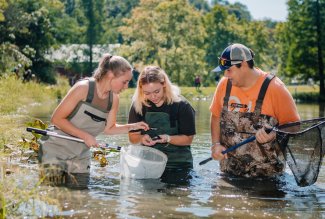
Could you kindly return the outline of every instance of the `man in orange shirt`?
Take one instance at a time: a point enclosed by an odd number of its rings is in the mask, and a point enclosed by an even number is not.
[[[285,165],[283,156],[280,155],[280,149],[275,139],[276,132],[266,133],[264,127],[271,127],[300,120],[293,98],[281,80],[273,75],[264,72],[258,68],[254,67],[254,54],[252,50],[241,44],[232,44],[223,51],[219,60],[219,66],[213,70],[215,72],[224,71],[225,77],[222,78],[218,85],[212,102],[210,107],[211,115],[211,135],[212,141],[211,156],[215,159],[220,161],[220,165],[221,171],[229,174],[246,177],[255,177],[274,176],[284,171]],[[224,155],[221,152],[234,145],[239,143],[252,135],[256,135],[256,140],[240,147],[234,151]]]

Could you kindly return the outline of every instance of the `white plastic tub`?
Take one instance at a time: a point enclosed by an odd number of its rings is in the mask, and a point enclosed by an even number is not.
[[[161,177],[165,169],[167,161],[167,156],[162,152],[158,150],[151,147],[135,145],[131,145],[122,147],[120,157],[121,177],[139,179],[151,179],[149,178],[155,179]]]

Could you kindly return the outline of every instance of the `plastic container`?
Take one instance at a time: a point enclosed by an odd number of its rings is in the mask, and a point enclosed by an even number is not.
[[[163,173],[165,169],[168,157],[162,152],[158,150],[151,147],[135,145],[130,145],[128,146],[122,147],[120,157],[121,177],[139,179],[156,179],[160,177]]]

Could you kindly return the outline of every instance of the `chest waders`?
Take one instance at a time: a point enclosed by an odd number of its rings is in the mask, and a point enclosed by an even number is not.
[[[143,113],[145,122],[149,125],[149,127],[157,128],[157,130],[152,130],[145,132],[152,137],[156,135],[166,134],[171,135],[179,135],[178,128],[178,123],[177,119],[178,109],[178,104],[174,103],[171,106],[171,110],[169,113],[163,112],[149,112],[145,109],[148,107],[144,107],[144,111]],[[167,155],[168,159],[166,166],[166,169],[189,168],[193,168],[193,160],[191,151],[189,146],[178,146],[171,144],[157,144],[153,146],[155,148],[161,151]]]
[[[285,166],[283,157],[280,157],[280,148],[275,139],[274,141],[264,144],[260,144],[254,141],[243,146],[228,154],[228,159],[222,160],[220,163],[220,168],[223,172],[239,176],[248,177],[263,177],[274,176],[283,172]],[[261,114],[261,110],[264,98],[269,84],[274,77],[273,75],[268,75],[265,79],[261,87],[256,104],[254,112],[234,112],[228,111],[228,105],[232,84],[228,79],[221,118],[221,133],[220,137],[221,144],[228,148],[242,141],[251,136],[256,134],[257,130],[267,124],[273,127],[279,122],[274,118],[266,115]]]
[[[67,184],[68,187],[71,184],[77,184],[75,187],[87,185],[89,180],[90,164],[91,155],[89,148],[86,144],[74,141],[48,136],[43,136],[40,141],[41,145],[39,155],[39,160],[41,164],[42,173],[45,177],[49,184],[60,185]],[[113,97],[110,91],[107,102],[107,109],[102,109],[92,104],[94,98],[95,86],[95,82],[93,78],[89,79],[89,88],[86,101],[80,101],[69,117],[67,118],[72,124],[80,129],[89,133],[94,136],[96,136],[104,131],[107,116],[112,106]],[[50,130],[62,135],[68,135],[51,125]],[[54,180],[56,182],[50,182]]]

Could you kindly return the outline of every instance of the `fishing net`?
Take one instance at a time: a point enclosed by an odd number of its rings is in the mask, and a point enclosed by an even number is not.
[[[325,131],[325,118],[317,118],[319,119],[306,120],[282,125],[274,129],[277,134],[277,140],[283,153],[287,163],[291,170],[294,176],[296,181],[299,186],[307,186],[311,185],[316,182],[322,162],[323,157],[325,152],[325,137],[324,139]]]

